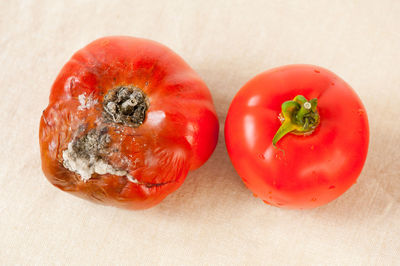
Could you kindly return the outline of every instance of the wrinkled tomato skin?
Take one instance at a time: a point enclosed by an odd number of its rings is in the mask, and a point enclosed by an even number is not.
[[[268,204],[284,208],[297,209],[304,209],[317,207],[325,204],[337,198],[353,185],[360,174],[367,156],[369,137],[369,129],[366,111],[360,99],[349,85],[335,74],[321,67],[309,65],[289,65],[269,70],[256,76],[241,88],[233,100],[229,109],[225,124],[225,136],[226,146],[233,165],[246,185],[254,194]],[[281,106],[283,102],[293,99],[296,95],[303,95],[308,99],[317,98],[320,117],[320,123],[312,134],[306,136],[302,135],[286,134],[277,144],[275,148],[272,144],[272,140],[281,123],[278,117],[281,111]]]
[[[154,41],[124,36],[113,36],[96,40],[74,54],[61,71],[52,86],[48,106],[44,111],[41,119],[39,136],[43,171],[48,180],[60,189],[99,203],[133,209],[145,209],[156,205],[182,184],[188,172],[201,166],[211,155],[216,145],[218,137],[218,120],[210,93],[206,85],[194,71],[176,54],[168,48]],[[70,171],[63,166],[63,153],[73,139],[99,127],[106,127],[111,140],[112,149],[104,160],[118,170],[125,170],[140,183],[132,183],[124,176],[109,174],[102,175],[94,173],[88,181],[84,182],[77,172]],[[143,124],[136,128],[103,120],[103,97],[111,90],[120,86],[133,86],[141,89],[147,97],[149,105]],[[82,104],[79,100],[80,95],[91,98],[91,106],[82,108]]]

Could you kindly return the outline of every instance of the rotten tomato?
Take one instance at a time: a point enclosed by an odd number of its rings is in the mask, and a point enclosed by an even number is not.
[[[210,93],[206,85],[194,71],[176,54],[168,48],[153,41],[130,37],[119,36],[98,39],[75,53],[62,69],[52,86],[48,107],[44,110],[40,123],[40,145],[43,171],[48,180],[58,188],[84,198],[105,204],[119,206],[132,209],[142,209],[154,206],[181,185],[189,171],[200,167],[210,156],[216,146],[218,135],[218,121]]]

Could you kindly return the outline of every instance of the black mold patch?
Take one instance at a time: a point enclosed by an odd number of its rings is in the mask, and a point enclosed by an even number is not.
[[[112,122],[129,126],[134,127],[139,127],[144,121],[146,116],[146,112],[148,108],[147,98],[141,89],[131,86],[122,86],[111,90],[105,95],[103,103],[103,114],[106,120]]]

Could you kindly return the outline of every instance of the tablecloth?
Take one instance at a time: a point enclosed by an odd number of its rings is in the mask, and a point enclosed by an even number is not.
[[[225,1],[213,0],[191,1],[178,0],[164,1],[76,1],[29,0],[13,1],[0,0],[0,7],[0,219],[0,264],[59,265],[394,265],[400,263],[400,123],[400,1],[393,0],[315,1]],[[47,105],[50,86],[63,65],[74,52],[93,40],[108,35],[127,35],[151,39],[165,44],[184,58],[209,86],[220,122],[220,136],[216,150],[204,166],[189,174],[184,184],[159,205],[149,210],[131,211],[97,205],[72,196],[57,189],[48,182],[41,171],[38,139],[38,129],[41,112]],[[366,106],[370,123],[370,144],[368,158],[358,182],[340,198],[327,205],[311,210],[286,210],[266,205],[246,188],[230,162],[224,143],[224,122],[229,105],[238,89],[254,75],[273,67],[294,63],[307,63],[323,66],[338,74],[354,88]]]

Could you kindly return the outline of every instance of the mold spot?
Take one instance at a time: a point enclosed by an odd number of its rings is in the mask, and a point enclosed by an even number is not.
[[[136,87],[130,86],[121,86],[111,90],[104,96],[103,107],[103,115],[106,120],[116,123],[121,124],[135,128],[140,126],[144,121],[146,117],[146,113],[149,107],[148,100],[146,96],[142,90]]]
[[[93,129],[86,134],[79,138],[76,138],[68,144],[68,148],[62,152],[63,162],[63,166],[67,169],[80,175],[82,180],[86,182],[91,178],[92,174],[111,174],[121,176],[126,176],[128,180],[135,183],[135,179],[129,175],[127,171],[116,169],[104,159],[104,155],[107,154],[110,140],[107,126],[100,129]]]

